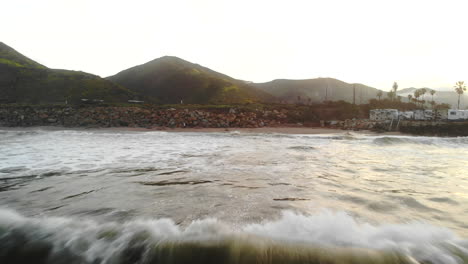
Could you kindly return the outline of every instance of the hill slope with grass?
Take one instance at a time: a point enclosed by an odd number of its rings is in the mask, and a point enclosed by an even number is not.
[[[85,72],[64,70],[50,69],[28,58],[0,41],[0,103],[50,104],[51,103],[78,103],[82,98],[102,100],[106,102],[126,102],[134,97],[134,93],[125,88],[100,77]]]
[[[310,97],[310,102],[315,103],[319,103],[325,101],[339,101],[341,100],[352,103],[353,99],[354,88],[355,86],[355,100],[357,104],[366,103],[371,99],[377,98],[377,92],[380,90],[361,84],[352,84],[331,78],[315,78],[317,79],[294,80],[280,79],[269,82],[252,84],[253,86],[265,91],[277,97],[284,102],[295,103],[308,103]],[[382,97],[387,96],[384,91]]]
[[[151,61],[144,64],[127,69],[107,78],[116,83],[128,88],[133,91],[144,96],[148,100],[155,103],[173,104],[182,102],[192,104],[224,104],[241,103],[264,102],[273,101],[274,97],[267,93],[251,86],[245,82],[217,72],[203,66],[186,61],[176,57],[166,56]]]

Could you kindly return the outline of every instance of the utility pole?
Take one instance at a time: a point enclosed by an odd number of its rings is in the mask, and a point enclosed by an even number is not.
[[[325,103],[328,99],[328,87],[329,89],[328,85],[329,87],[328,79],[327,77],[326,82],[326,89],[325,93],[326,91],[325,96]]]
[[[362,104],[362,88],[364,87],[361,87],[360,90],[360,104]]]
[[[353,84],[353,105],[357,104],[355,102],[356,91],[355,90],[355,84]]]

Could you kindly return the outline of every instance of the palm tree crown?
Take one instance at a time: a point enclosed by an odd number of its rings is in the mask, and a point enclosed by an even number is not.
[[[377,93],[377,97],[379,98],[380,101],[380,99],[383,94],[383,93],[380,89]]]
[[[456,92],[460,95],[464,93],[465,90],[466,92],[466,86],[464,85],[464,81],[458,81],[454,87],[455,87]]]
[[[464,92],[465,90],[466,92],[466,86],[464,85],[464,81],[458,81],[454,87],[455,87],[455,91],[457,92],[458,96],[458,110],[460,107],[460,97]]]

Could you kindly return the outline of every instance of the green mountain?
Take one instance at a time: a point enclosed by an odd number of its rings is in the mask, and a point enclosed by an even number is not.
[[[0,103],[30,103],[34,104],[47,103],[63,103],[66,101],[70,103],[80,102],[83,99],[90,99],[103,100],[106,102],[125,102],[134,97],[134,93],[123,87],[115,84],[107,80],[91,74],[78,71],[60,70],[50,69],[26,57],[0,41]]]
[[[112,81],[142,95],[151,102],[172,104],[181,102],[195,104],[220,104],[241,103],[273,101],[274,97],[265,92],[252,87],[244,81],[238,80],[212,70],[197,64],[191,63],[176,57],[167,56],[150,61],[144,64],[127,69],[107,78]]]
[[[277,97],[284,102],[293,103],[300,101],[306,104],[309,100],[314,103],[317,103],[325,101],[337,101],[341,100],[353,103],[352,102],[354,97],[357,104],[366,103],[371,99],[377,98],[378,89],[361,84],[350,84],[336,79],[328,78],[315,78],[317,79],[293,80],[280,79],[265,83],[256,83],[252,85]],[[382,97],[387,96],[384,91]]]

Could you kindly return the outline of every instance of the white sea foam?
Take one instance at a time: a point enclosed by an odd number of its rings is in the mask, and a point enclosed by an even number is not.
[[[284,212],[281,218],[277,221],[249,225],[245,227],[244,231],[261,236],[290,241],[299,241],[321,245],[365,248],[381,250],[394,250],[413,257],[419,260],[430,260],[436,263],[457,263],[457,257],[453,257],[446,249],[447,245],[455,246],[468,254],[467,240],[462,239],[449,229],[438,227],[422,222],[414,222],[403,224],[389,224],[373,225],[365,223],[360,223],[344,212],[334,212],[325,210],[318,214],[310,215],[302,215],[288,211]]]
[[[468,241],[459,237],[447,229],[423,223],[389,224],[373,225],[359,222],[344,212],[334,212],[327,210],[311,215],[304,215],[286,211],[279,220],[247,225],[238,229],[232,228],[215,219],[197,220],[185,227],[179,226],[169,219],[145,220],[141,219],[122,223],[111,222],[107,223],[99,223],[87,220],[66,218],[29,218],[23,217],[10,210],[0,210],[0,237],[8,237],[8,233],[21,231],[30,241],[44,240],[52,244],[55,251],[65,250],[73,254],[84,257],[87,261],[91,262],[97,259],[108,260],[135,244],[143,244],[148,247],[160,243],[188,241],[198,242],[240,238],[254,240],[267,239],[274,243],[289,243],[293,242],[316,247],[331,247],[365,249],[377,250],[387,252],[394,252],[411,257],[419,261],[429,261],[435,264],[454,264],[463,263],[460,255],[453,254],[455,249],[463,253],[462,257],[468,257]]]

